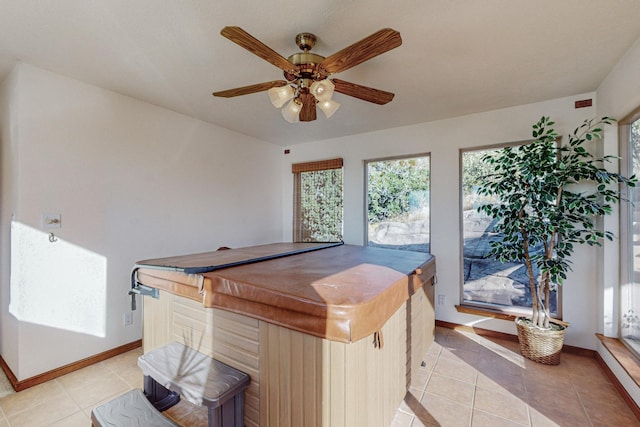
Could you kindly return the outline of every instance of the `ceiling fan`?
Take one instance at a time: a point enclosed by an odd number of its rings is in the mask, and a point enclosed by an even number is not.
[[[222,91],[214,92],[214,96],[226,98],[267,91],[274,106],[279,108],[288,103],[282,110],[282,114],[288,122],[311,121],[316,120],[316,105],[320,108],[328,118],[336,111],[340,104],[331,99],[334,91],[380,105],[390,102],[395,97],[392,93],[333,78],[333,74],[344,71],[401,45],[402,41],[400,33],[392,29],[382,29],[359,41],[327,57],[310,52],[316,41],[316,36],[310,33],[301,33],[296,36],[296,43],[302,51],[285,58],[239,27],[227,26],[221,30],[221,35],[279,68],[283,71],[285,80],[276,80]]]

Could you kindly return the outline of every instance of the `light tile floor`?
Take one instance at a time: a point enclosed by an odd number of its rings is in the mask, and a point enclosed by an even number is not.
[[[93,408],[135,387],[141,388],[143,384],[142,374],[137,365],[137,358],[142,354],[141,347],[131,351],[20,392],[10,394],[0,399],[0,427],[38,427],[42,426],[71,427],[79,426],[86,427],[91,426],[90,415]]]
[[[639,423],[594,359],[564,353],[560,366],[546,366],[529,361],[518,354],[517,342],[489,339],[471,334],[437,327],[435,341],[424,358],[425,366],[416,373],[410,391],[396,413],[391,427],[455,426],[490,427],[515,426],[593,426],[640,427]],[[12,393],[0,399],[0,427],[91,426],[90,413],[93,408],[135,387],[142,388],[142,375],[136,363],[142,349],[137,349],[18,393]],[[169,416],[188,427],[206,425],[206,412],[182,403],[166,412]]]
[[[539,427],[556,426],[593,426],[632,427],[640,424],[598,364],[595,359],[564,353],[559,366],[548,366],[533,362],[521,356],[516,342],[486,338],[473,334],[436,327],[436,340],[424,357],[425,365],[414,378],[410,390],[395,416],[392,427],[454,426],[490,427],[525,426]]]

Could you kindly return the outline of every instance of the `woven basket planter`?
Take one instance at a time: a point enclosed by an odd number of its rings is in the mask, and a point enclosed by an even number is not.
[[[566,327],[553,322],[553,326],[550,330],[541,329],[532,325],[530,320],[519,316],[516,320],[517,331],[521,353],[525,357],[539,363],[551,365],[559,365]]]

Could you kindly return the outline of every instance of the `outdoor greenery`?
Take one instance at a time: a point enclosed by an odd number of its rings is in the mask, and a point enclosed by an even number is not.
[[[487,152],[487,150],[479,150],[477,151],[465,151],[463,158],[462,177],[463,195],[469,195],[474,194],[475,190],[483,181],[485,176],[491,173],[492,167],[487,162],[483,161],[483,157]]]
[[[605,117],[597,121],[587,120],[571,133],[566,144],[561,144],[553,127],[555,123],[547,117],[542,117],[533,127],[533,142],[517,148],[507,147],[482,157],[483,161],[491,166],[491,173],[486,176],[478,188],[478,194],[497,197],[498,202],[481,205],[478,210],[498,220],[494,230],[502,235],[502,239],[492,242],[490,256],[502,262],[524,262],[527,269],[532,301],[532,323],[543,328],[550,328],[549,300],[552,287],[563,283],[571,266],[571,257],[577,244],[600,245],[603,238],[612,239],[612,233],[598,229],[595,221],[597,217],[611,213],[612,205],[621,199],[618,184],[634,187],[636,181],[634,176],[628,178],[605,170],[605,163],[613,160],[611,156],[595,157],[584,145],[601,138],[602,126],[611,124],[615,119]],[[530,248],[542,245],[543,251],[533,253]],[[540,272],[539,277],[534,272],[534,265]]]
[[[420,158],[398,159],[372,162],[368,164],[368,218],[370,223],[376,223],[408,215],[412,208],[423,205],[424,199],[428,200],[429,182],[429,167],[428,158]]]
[[[331,169],[327,170],[306,172],[302,173],[300,181],[301,189],[300,193],[301,197],[300,203],[303,234],[302,241],[313,242],[329,242],[342,240],[343,208],[343,176],[342,169]]]
[[[378,161],[369,163],[368,172],[368,191],[369,196],[368,209],[370,222],[375,223],[406,218],[413,209],[428,204],[429,190],[429,166],[428,157],[413,158]],[[302,231],[300,241],[338,241],[342,239],[343,210],[343,176],[342,169],[303,172],[300,176],[300,213]]]

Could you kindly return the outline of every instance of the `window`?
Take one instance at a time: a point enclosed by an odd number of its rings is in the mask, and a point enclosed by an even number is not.
[[[333,242],[342,240],[343,232],[343,162],[341,158],[314,162],[292,164],[292,171],[294,178],[293,242]]]
[[[367,206],[367,245],[372,246],[426,252],[430,251],[429,193],[430,189],[430,155],[423,154],[410,157],[371,160],[365,161]]]
[[[640,188],[630,188],[626,198],[633,203],[621,203],[621,258],[620,321],[620,333],[622,340],[632,349],[640,355]],[[621,163],[621,172],[625,177],[633,174],[640,176],[640,108],[628,117],[620,121],[620,140],[621,148],[620,152],[623,159]]]
[[[493,203],[498,201],[481,198],[475,190],[483,178],[492,172],[481,159],[483,155],[500,150],[503,146],[476,150],[461,150],[461,217],[463,264],[463,276],[461,294],[461,300],[464,305],[515,313],[523,312],[529,313],[531,305],[531,297],[528,278],[524,263],[503,263],[487,256],[490,250],[490,242],[502,238],[493,231],[494,219],[477,211],[478,206],[487,203]],[[558,317],[558,291],[552,290],[550,307],[553,317]]]

